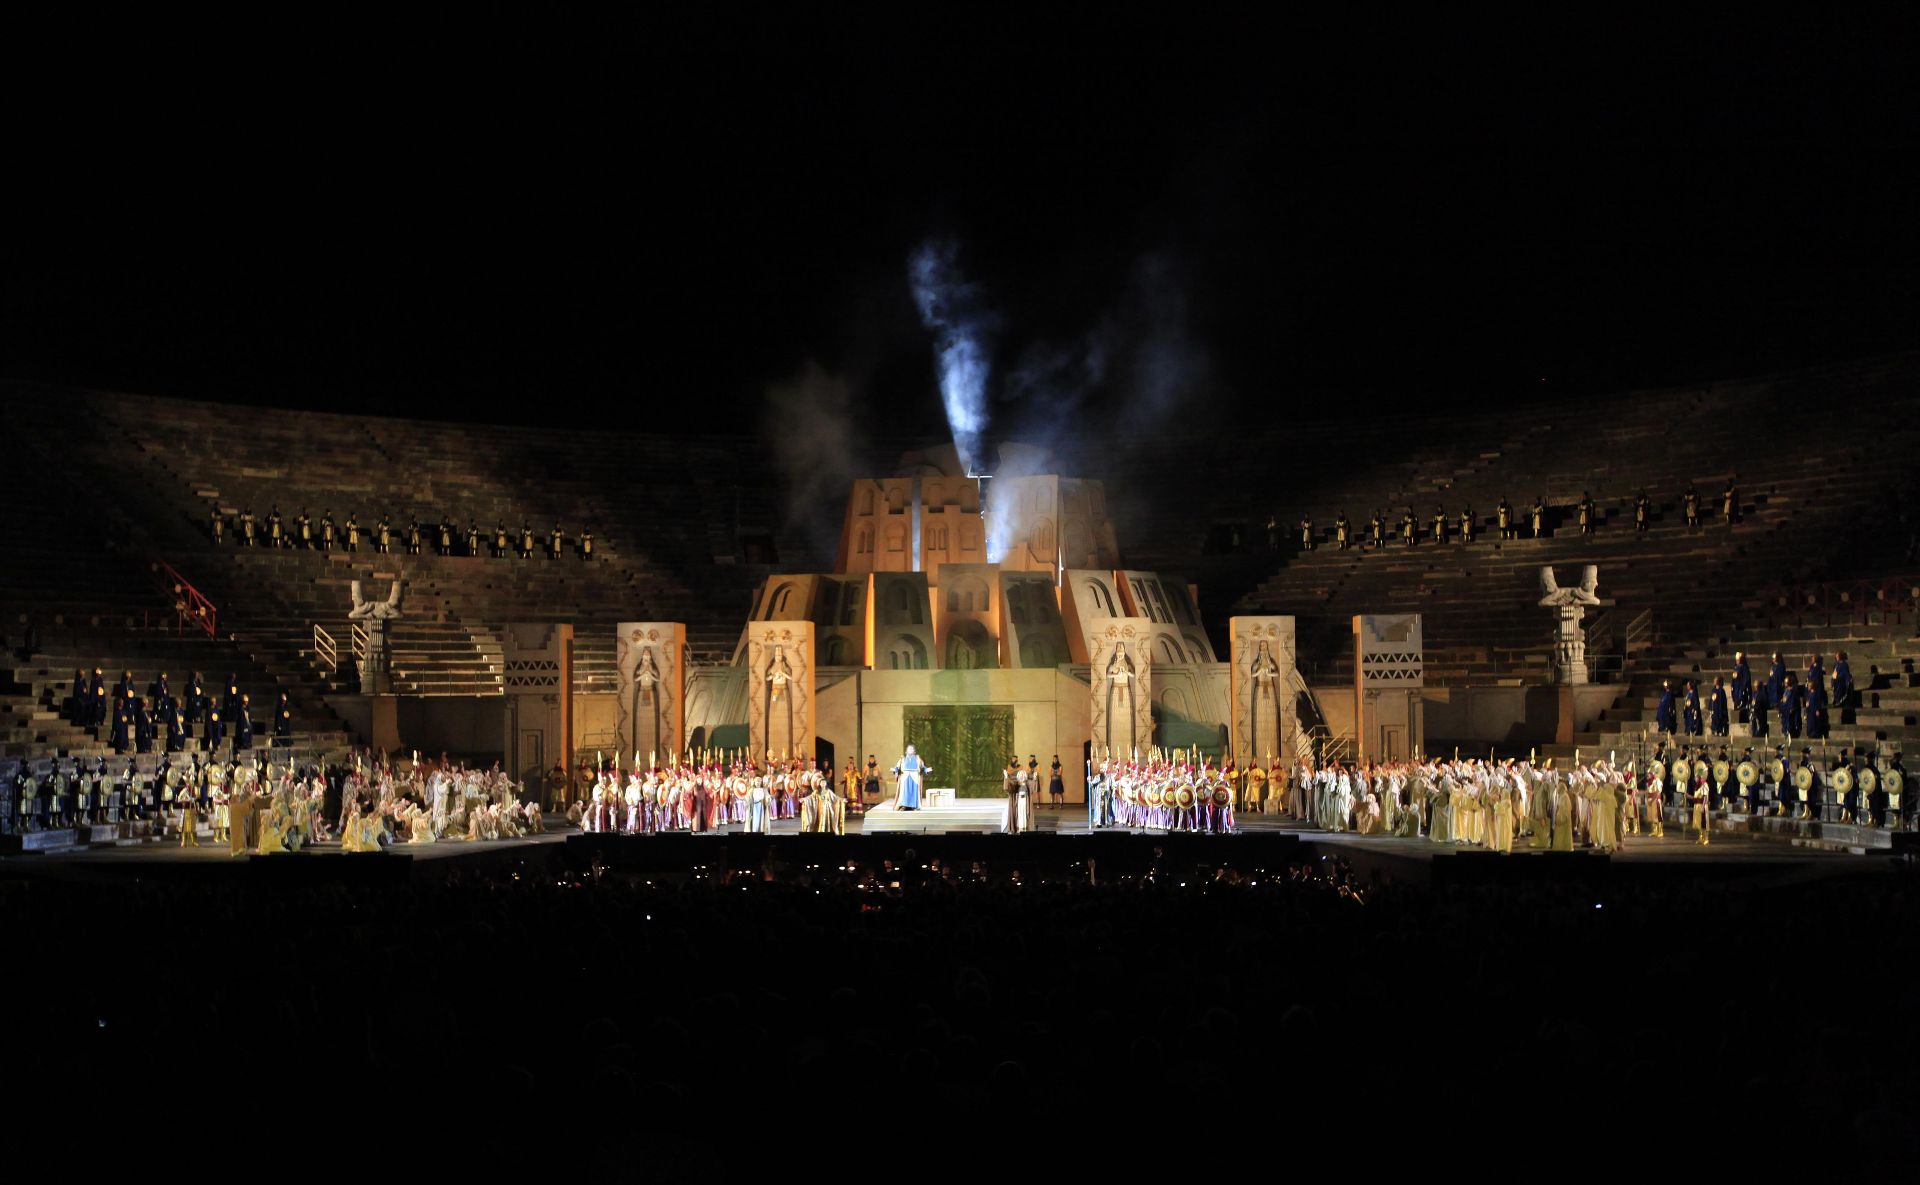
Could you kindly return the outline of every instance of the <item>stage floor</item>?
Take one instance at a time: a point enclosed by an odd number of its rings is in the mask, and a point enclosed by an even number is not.
[[[1837,870],[1887,868],[1890,857],[1885,851],[1862,855],[1818,848],[1741,832],[1715,832],[1709,845],[1698,845],[1691,835],[1670,827],[1664,837],[1632,836],[1608,858],[1613,863],[1683,867],[1702,865]],[[1477,864],[1501,858],[1478,847],[1387,836],[1327,832],[1288,817],[1254,816],[1238,820],[1241,835],[1288,835],[1324,854],[1337,854],[1367,866],[1408,869],[1465,860]],[[80,869],[152,864],[212,866],[283,860],[285,856],[232,855],[227,844],[204,841],[200,847],[180,847],[175,840],[0,855],[0,870],[58,866]],[[564,843],[584,833],[564,822],[539,835],[496,841],[446,840],[427,845],[399,844],[378,855],[345,853],[336,841],[310,846],[293,859],[354,857],[434,863],[472,858],[498,857]],[[1082,808],[1041,808],[1038,829],[1043,836],[1068,840],[1093,837]],[[699,834],[678,833],[665,837],[675,842],[702,843],[745,834],[741,826],[729,825]],[[1521,839],[1507,860],[1572,859],[1595,852],[1554,853],[1528,848]],[[798,819],[775,821],[770,838],[815,839],[801,834]],[[1138,836],[1148,841],[1168,834],[1140,829],[1104,828],[1100,837]],[[645,845],[657,837],[606,835],[603,843]],[[869,837],[875,842],[912,837],[901,831],[875,827]],[[846,834],[852,838],[867,834],[863,815],[847,819]],[[1184,842],[1205,843],[1213,837],[1179,834]]]

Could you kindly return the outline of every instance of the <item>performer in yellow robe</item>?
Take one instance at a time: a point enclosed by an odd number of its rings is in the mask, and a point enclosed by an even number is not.
[[[1612,799],[1613,787],[1604,781],[1596,781],[1587,789],[1593,801],[1590,817],[1592,843],[1597,850],[1611,853],[1618,845],[1616,829],[1617,808]]]
[[[197,834],[198,822],[198,809],[196,801],[189,792],[179,800],[182,804],[183,816],[181,836],[181,846],[200,847]]]
[[[231,856],[242,854],[248,847],[247,836],[252,815],[255,809],[254,796],[243,791],[233,795],[228,805],[229,815],[228,838]]]
[[[1556,777],[1552,787],[1552,834],[1551,850],[1565,852],[1573,851],[1573,803],[1564,784]]]
[[[1513,803],[1505,788],[1496,789],[1493,811],[1493,824],[1492,839],[1489,846],[1494,850],[1504,853],[1511,853],[1513,847],[1514,831]]]

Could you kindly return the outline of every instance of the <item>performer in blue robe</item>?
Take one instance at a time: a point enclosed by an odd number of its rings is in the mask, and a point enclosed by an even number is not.
[[[234,747],[238,750],[247,750],[251,748],[254,729],[250,713],[250,696],[242,694],[237,712],[231,722],[234,729]]]
[[[208,698],[204,680],[200,672],[194,672],[185,697],[185,719],[188,724],[197,724],[203,717],[207,708]]]
[[[1687,735],[1696,736],[1702,735],[1702,716],[1700,699],[1695,685],[1690,679],[1686,687],[1684,705],[1684,717]]]
[[[1768,699],[1771,705],[1777,706],[1781,703],[1786,677],[1786,669],[1779,655],[1776,651],[1772,656],[1767,682]]]
[[[1850,706],[1854,687],[1847,652],[1838,652],[1835,668],[1832,673],[1832,691],[1831,706],[1836,709],[1843,709]]]
[[[932,770],[922,762],[913,745],[907,745],[905,754],[892,771],[898,780],[898,790],[895,805],[896,809],[905,810],[920,809],[924,777]]]
[[[1710,692],[1708,702],[1709,726],[1713,736],[1726,737],[1730,732],[1729,705],[1727,693],[1721,678],[1716,676],[1714,685]]]
[[[1806,693],[1810,694],[1817,689],[1824,698],[1826,691],[1826,674],[1821,656],[1815,654],[1811,660],[1807,671],[1804,689]]]
[[[1752,695],[1752,677],[1744,652],[1737,652],[1731,683],[1731,697],[1736,719],[1744,723],[1748,721]]]
[[[1675,697],[1669,681],[1663,681],[1662,689],[1656,712],[1656,727],[1658,731],[1670,734],[1675,733],[1675,714],[1676,708]]]
[[[1804,717],[1804,729],[1807,739],[1824,739],[1828,734],[1828,726],[1827,697],[1824,683],[1811,683],[1805,692]]]
[[[1787,675],[1778,702],[1778,708],[1781,727],[1784,735],[1789,742],[1801,734],[1801,720],[1802,692],[1792,676]]]

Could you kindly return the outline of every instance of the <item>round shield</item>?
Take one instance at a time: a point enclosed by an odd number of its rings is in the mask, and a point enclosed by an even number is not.
[[[1159,807],[1162,802],[1162,791],[1158,785],[1149,785],[1146,789],[1144,795],[1145,804],[1150,807]]]
[[[1225,807],[1229,805],[1231,800],[1230,791],[1223,785],[1215,787],[1212,797],[1216,807]]]
[[[1659,759],[1655,759],[1650,762],[1648,769],[1650,776],[1661,781],[1667,780],[1667,764]]]
[[[1900,770],[1888,769],[1882,773],[1880,780],[1883,788],[1888,795],[1896,797],[1900,794],[1903,788],[1903,778]]]
[[[1831,773],[1829,780],[1834,790],[1841,794],[1845,794],[1852,791],[1854,780],[1851,770],[1845,766],[1841,766]]]
[[[1182,785],[1175,792],[1174,797],[1179,807],[1183,809],[1191,808],[1194,804],[1195,798],[1193,790],[1190,786]]]
[[[1795,769],[1792,776],[1793,785],[1803,793],[1812,788],[1814,776],[1811,768],[1803,765]]]
[[[1711,769],[1710,764],[1704,759],[1698,759],[1693,764],[1692,771],[1695,778],[1702,780],[1707,779]]]
[[[1723,785],[1728,782],[1730,771],[1730,764],[1725,760],[1716,760],[1712,766],[1712,778],[1715,783]]]
[[[1879,779],[1874,768],[1862,766],[1857,772],[1855,780],[1861,792],[1871,794],[1877,789]]]
[[[738,799],[745,799],[748,794],[749,788],[745,782],[737,782],[734,787],[734,796]]]
[[[1737,778],[1742,787],[1752,787],[1759,779],[1759,769],[1752,760],[1742,760],[1737,769]]]
[[[1778,757],[1770,759],[1767,763],[1766,768],[1771,782],[1777,785],[1783,783],[1785,776],[1785,763]]]

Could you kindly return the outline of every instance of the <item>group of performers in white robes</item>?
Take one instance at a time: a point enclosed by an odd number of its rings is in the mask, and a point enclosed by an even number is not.
[[[1658,780],[1639,785],[1631,762],[1621,769],[1609,758],[1556,769],[1553,761],[1456,759],[1346,765],[1336,760],[1317,766],[1303,759],[1287,778],[1273,779],[1280,811],[1326,831],[1395,836],[1510,853],[1519,842],[1529,849],[1567,851],[1584,848],[1606,852],[1619,850],[1626,835],[1664,835],[1663,801]],[[1700,842],[1706,842],[1705,821],[1696,817]]]
[[[1104,759],[1095,769],[1089,783],[1089,823],[1095,827],[1114,825],[1151,830],[1229,833],[1235,830],[1235,778],[1231,767],[1215,767],[1208,756],[1193,756],[1151,757],[1144,761],[1121,762]]]
[[[348,852],[369,852],[392,846],[511,839],[544,832],[546,826],[539,804],[522,800],[521,787],[495,764],[490,770],[477,770],[460,763],[418,762],[404,771],[383,763],[368,771],[357,767],[344,781],[341,812],[341,845]]]
[[[836,790],[835,779],[827,772],[802,761],[758,763],[747,759],[729,763],[717,761],[681,763],[662,769],[600,770],[583,801],[574,808],[580,828],[587,833],[652,834],[667,832],[709,833],[730,825],[748,833],[770,833],[775,820],[797,819],[802,832],[844,835],[848,798]]]

